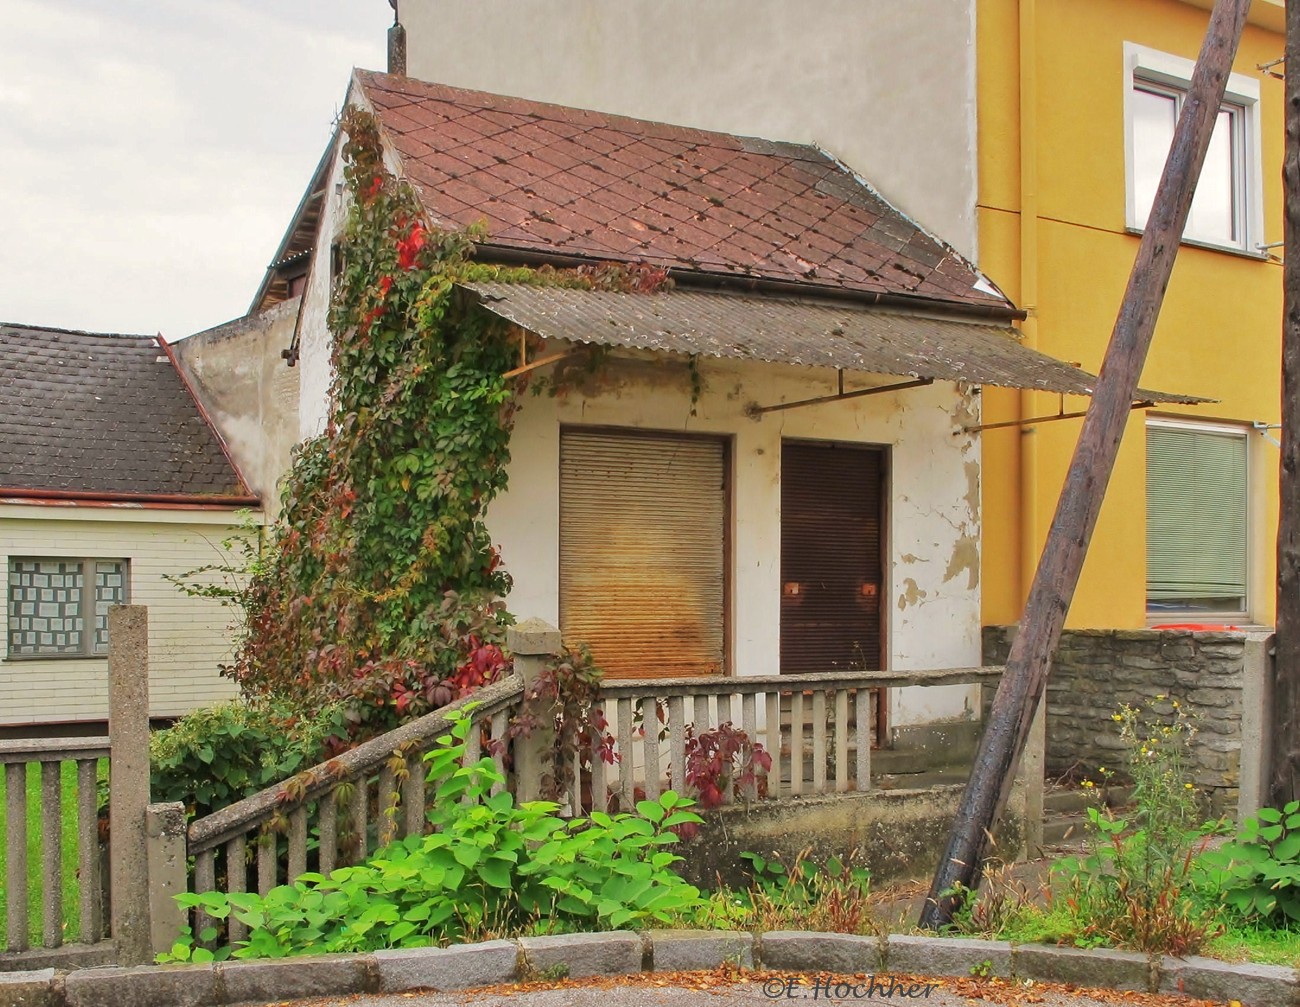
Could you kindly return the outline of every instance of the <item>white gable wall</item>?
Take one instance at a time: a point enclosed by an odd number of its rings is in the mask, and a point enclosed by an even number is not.
[[[418,79],[672,123],[777,140],[819,144],[870,181],[888,199],[974,261],[977,247],[976,200],[975,0],[586,0],[402,0],[399,13],[408,33],[408,74]]]

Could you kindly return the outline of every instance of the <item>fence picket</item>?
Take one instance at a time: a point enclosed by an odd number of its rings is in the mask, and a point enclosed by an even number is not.
[[[80,930],[79,940],[83,943],[96,943],[103,939],[102,888],[99,849],[97,759],[82,759],[77,761],[77,811]]]
[[[803,749],[804,733],[804,696],[801,690],[796,689],[791,695],[791,739],[790,752],[791,765],[790,774],[792,795],[801,795],[803,791],[804,763]]]
[[[859,688],[856,692],[856,714],[855,723],[856,745],[856,791],[865,792],[871,789],[870,776],[871,744],[871,689]]]
[[[287,883],[291,884],[306,871],[307,819],[307,805],[299,805],[290,812],[289,819]]]
[[[659,752],[659,733],[658,704],[655,696],[643,696],[640,701],[642,718],[644,766],[644,789],[647,800],[657,800],[660,795]]]
[[[57,948],[63,944],[62,915],[62,817],[61,762],[42,762],[40,766],[41,788],[43,945],[47,948]]]
[[[7,827],[6,831],[7,869],[6,887],[7,907],[7,943],[9,951],[25,951],[29,948],[28,925],[26,763],[10,763],[5,765]]]
[[[834,739],[835,761],[835,792],[845,792],[849,790],[849,767],[848,744],[849,740],[848,721],[848,690],[841,689],[834,692],[835,710]]]
[[[243,893],[247,886],[246,837],[242,834],[230,840],[225,847],[227,879],[226,891],[230,893]],[[233,942],[245,940],[248,934],[248,927],[232,912],[228,918],[229,941]]]
[[[813,736],[813,795],[823,795],[826,791],[827,761],[826,730],[827,725],[826,694],[825,689],[818,689],[813,692],[812,714]]]

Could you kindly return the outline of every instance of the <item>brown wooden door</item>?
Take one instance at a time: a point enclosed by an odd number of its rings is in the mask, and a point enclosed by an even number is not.
[[[782,445],[781,642],[781,672],[785,674],[837,671],[877,670],[882,668],[883,518],[883,450],[874,448],[790,441]]]
[[[569,428],[560,433],[560,620],[567,644],[589,644],[595,662],[611,677],[668,677],[720,674],[725,670],[726,441],[713,437]]]

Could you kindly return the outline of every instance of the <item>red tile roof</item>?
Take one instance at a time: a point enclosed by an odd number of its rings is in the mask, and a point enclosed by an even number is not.
[[[356,82],[377,115],[434,222],[462,226],[483,221],[490,235],[486,245],[609,260],[637,260],[684,271],[765,278],[865,293],[903,295],[970,306],[1010,307],[1008,300],[986,286],[971,263],[921,229],[844,167],[814,147],[704,131],[427,83],[402,77],[357,70]]]

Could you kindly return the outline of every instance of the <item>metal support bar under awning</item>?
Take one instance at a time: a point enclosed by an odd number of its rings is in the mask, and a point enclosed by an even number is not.
[[[769,412],[779,411],[844,400],[926,386],[933,384],[934,378],[925,378],[849,391],[844,391],[844,372],[841,368],[838,372],[839,391],[834,394],[766,406],[751,404],[745,411],[750,418],[755,418]]]

